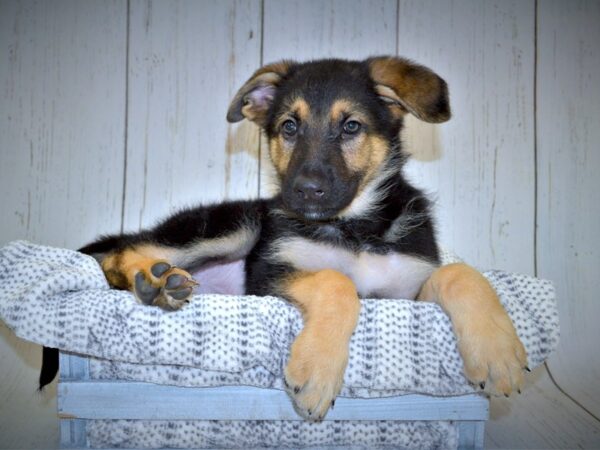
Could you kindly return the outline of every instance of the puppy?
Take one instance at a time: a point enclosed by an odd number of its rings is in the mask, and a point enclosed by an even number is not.
[[[304,328],[293,343],[285,373],[285,383],[298,411],[307,419],[322,420],[339,393],[348,359],[348,344],[357,322],[361,297],[404,298],[438,302],[451,319],[468,380],[494,393],[507,395],[521,387],[527,356],[512,324],[486,278],[464,263],[441,266],[428,202],[424,195],[406,181],[401,170],[406,159],[399,137],[406,113],[433,124],[450,119],[447,83],[429,69],[397,57],[376,57],[361,61],[330,59],[299,63],[284,60],[258,69],[233,98],[226,117],[231,123],[249,119],[264,130],[280,189],[278,194],[269,199],[227,202],[180,211],[155,227],[140,233],[106,236],[80,250],[98,259],[112,287],[130,290],[141,303],[176,311],[189,300],[196,284],[190,273],[243,261],[240,284],[246,294],[282,296],[298,307],[303,314]]]

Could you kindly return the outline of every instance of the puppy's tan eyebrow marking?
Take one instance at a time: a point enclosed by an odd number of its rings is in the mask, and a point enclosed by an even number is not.
[[[287,120],[291,118],[299,120],[301,122],[308,122],[310,115],[310,107],[304,98],[297,97],[293,99],[288,101],[284,104],[285,110],[276,118],[275,123],[275,127],[278,128]]]
[[[334,101],[330,109],[329,114],[331,123],[336,123],[340,122],[346,116],[350,116],[365,123],[366,120],[365,115],[361,113],[361,109],[359,105],[352,101],[347,99],[342,99]]]
[[[356,109],[355,103],[345,99],[340,100],[336,100],[332,105],[330,109],[330,118],[332,122],[336,122],[340,121],[343,116]]]
[[[302,98],[296,98],[293,102],[290,107],[290,111],[298,117],[303,122],[307,121],[310,115],[310,107],[308,103]]]

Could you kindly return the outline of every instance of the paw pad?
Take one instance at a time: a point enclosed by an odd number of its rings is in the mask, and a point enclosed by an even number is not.
[[[160,277],[171,268],[170,264],[169,264],[165,262],[161,262],[154,264],[151,268],[151,270],[152,274],[156,277]]]
[[[141,270],[135,274],[134,281],[134,293],[142,304],[158,306],[166,310],[176,310],[182,307],[186,303],[191,296],[194,288],[197,284],[188,272],[173,266],[162,260],[151,265],[149,270]]]
[[[160,288],[152,286],[146,279],[142,272],[138,272],[135,276],[135,293],[138,299],[144,304],[149,305],[153,303],[154,299],[158,296],[160,292]]]

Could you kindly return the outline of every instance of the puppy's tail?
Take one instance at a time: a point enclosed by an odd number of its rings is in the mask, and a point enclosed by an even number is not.
[[[59,369],[59,349],[43,346],[42,362],[39,379],[39,385],[38,390],[41,391],[49,384],[53,381],[57,374]],[[92,254],[94,243],[81,248],[77,251],[87,254]]]
[[[44,346],[42,356],[42,364],[40,372],[39,383],[39,391],[42,391],[46,385],[50,384],[53,381],[57,374],[59,369],[59,350],[55,348],[50,348]]]

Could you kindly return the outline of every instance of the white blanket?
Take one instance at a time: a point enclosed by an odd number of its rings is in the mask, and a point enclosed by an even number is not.
[[[187,386],[207,386],[237,384],[282,388],[282,375],[292,341],[301,328],[302,320],[296,309],[283,300],[273,297],[196,295],[190,304],[178,312],[168,312],[136,303],[130,293],[110,289],[98,264],[93,258],[70,250],[46,247],[17,240],[0,250],[0,317],[19,337],[44,345],[95,357],[91,369],[93,378],[118,378]],[[454,395],[474,392],[462,373],[462,365],[449,319],[438,306],[432,303],[403,300],[362,300],[360,319],[350,345],[350,358],[342,395],[368,397],[413,392],[440,395]],[[484,272],[499,294],[528,353],[529,366],[533,368],[543,362],[558,344],[558,316],[552,284],[547,281],[499,271]]]
[[[250,385],[283,389],[282,376],[291,343],[302,326],[301,316],[295,308],[280,298],[245,296],[198,295],[181,311],[169,312],[136,303],[129,292],[110,289],[98,264],[93,258],[70,250],[41,246],[18,240],[0,249],[0,317],[19,337],[47,346],[91,356],[90,378],[134,380],[185,386]],[[403,300],[374,300],[364,299],[359,322],[350,344],[350,358],[341,395],[353,397],[378,397],[410,392],[437,395],[459,395],[476,391],[463,376],[462,365],[449,319],[436,304]],[[489,271],[484,273],[498,292],[528,353],[530,368],[540,365],[557,346],[559,333],[557,309],[552,284],[547,281],[500,271]],[[90,431],[102,429],[106,424],[100,421]],[[116,434],[114,426],[105,435]]]

